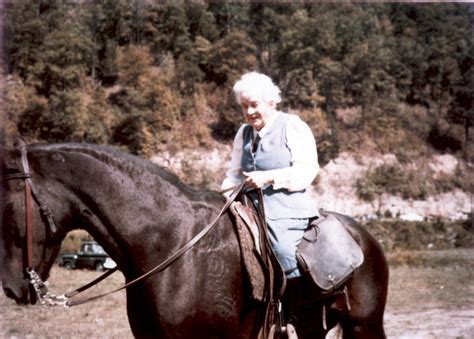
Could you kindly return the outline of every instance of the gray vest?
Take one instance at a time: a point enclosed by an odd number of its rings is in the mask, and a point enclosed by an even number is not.
[[[278,111],[278,115],[271,129],[260,141],[254,156],[251,149],[253,142],[253,128],[248,124],[243,131],[243,151],[241,165],[242,170],[247,172],[256,171],[262,171],[288,167],[291,166],[291,153],[287,145],[286,134],[286,128],[289,115]],[[266,218],[271,219],[308,218],[319,215],[314,201],[306,190],[291,192],[285,189],[274,190],[271,185],[263,190],[264,202]]]

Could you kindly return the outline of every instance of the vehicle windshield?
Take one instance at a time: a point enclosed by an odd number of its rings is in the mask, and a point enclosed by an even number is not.
[[[103,248],[99,245],[97,244],[93,244],[92,246],[94,254],[95,253],[105,254],[105,252]]]
[[[107,254],[106,253],[102,247],[98,244],[87,244],[83,245],[83,252],[86,253]]]

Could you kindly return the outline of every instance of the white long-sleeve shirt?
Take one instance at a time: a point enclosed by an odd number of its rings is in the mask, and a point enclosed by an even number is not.
[[[273,188],[278,189],[283,188],[289,191],[298,191],[307,188],[312,182],[316,176],[319,170],[317,151],[315,139],[308,125],[296,115],[290,114],[286,130],[287,145],[291,153],[291,166],[284,168],[267,171],[273,175]],[[241,161],[243,150],[243,131],[246,125],[244,123],[239,129],[234,139],[233,147],[231,157],[225,177],[220,189],[225,190],[241,183],[244,179],[241,168]],[[278,114],[274,114],[265,125],[258,133],[261,138],[270,130]],[[258,132],[254,130],[255,135]]]

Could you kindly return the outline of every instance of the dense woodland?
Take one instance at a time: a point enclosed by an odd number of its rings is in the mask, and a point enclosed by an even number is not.
[[[392,152],[402,161],[437,152],[448,152],[472,161],[474,157],[473,104],[473,6],[468,4],[336,3],[295,2],[291,3],[227,3],[222,1],[160,2],[142,0],[50,1],[30,0],[4,3],[3,33],[4,77],[3,115],[6,139],[16,133],[41,141],[74,141],[116,145],[134,153],[147,156],[165,150],[171,153],[188,148],[210,147],[217,142],[230,142],[243,119],[231,92],[233,84],[244,71],[258,70],[271,76],[281,88],[284,99],[280,109],[299,114],[311,127],[317,140],[322,165],[342,151],[375,150],[381,152]]]

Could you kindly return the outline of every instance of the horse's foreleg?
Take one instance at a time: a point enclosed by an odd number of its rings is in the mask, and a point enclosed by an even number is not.
[[[133,335],[137,338],[151,338],[160,336],[160,331],[158,327],[158,320],[155,314],[155,308],[150,304],[150,299],[143,295],[143,289],[140,283],[135,286],[129,287],[127,290],[127,312],[130,325]]]
[[[386,338],[384,330],[382,325],[378,323],[374,324],[366,323],[355,325],[346,325],[342,324],[343,339],[352,339],[356,338],[365,339],[382,339]]]

